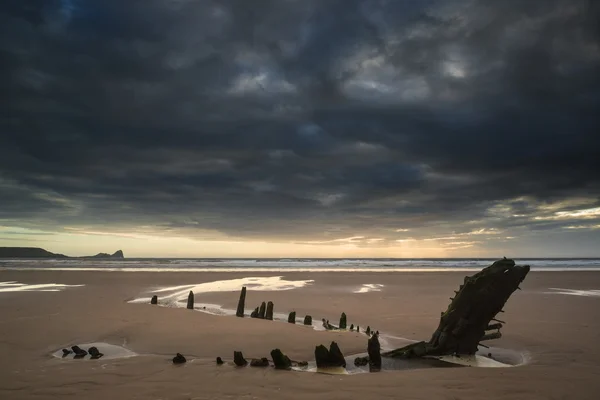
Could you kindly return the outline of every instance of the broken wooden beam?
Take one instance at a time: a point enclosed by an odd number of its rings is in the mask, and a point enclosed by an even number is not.
[[[487,328],[491,326],[499,329],[496,324],[489,322],[494,321],[500,324],[506,323],[495,318],[509,299],[526,277],[530,270],[529,266],[517,266],[513,260],[503,259],[497,261],[472,276],[464,277],[464,283],[446,310],[441,316],[438,327],[428,342],[420,342],[387,352],[381,356],[410,358],[431,355],[463,354],[470,355],[475,354],[481,341],[496,339],[502,336],[500,332],[486,333]]]
[[[480,341],[484,341],[498,339],[502,337],[502,336],[501,332],[497,331],[499,332],[488,333],[490,334],[485,334],[480,340]]]
[[[491,324],[487,326],[485,330],[487,331],[490,330],[500,329],[504,326],[500,323],[494,323],[496,324]]]

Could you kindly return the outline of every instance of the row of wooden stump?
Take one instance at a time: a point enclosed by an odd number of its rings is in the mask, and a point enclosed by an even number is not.
[[[328,348],[323,345],[315,346],[315,360],[318,368],[346,367],[346,361],[337,343],[333,341]],[[373,372],[381,370],[381,363],[380,344],[378,339],[379,331],[374,331],[368,326],[364,332],[369,336],[367,347],[369,358],[359,358],[355,359],[355,365],[360,366],[369,365],[369,370]],[[307,361],[292,361],[279,349],[273,349],[270,354],[275,369],[288,370],[293,366],[302,367],[309,366]],[[266,367],[271,366],[268,358],[252,359],[249,363],[244,357],[242,351],[234,351],[233,363],[237,366]],[[251,318],[273,320],[273,313],[274,305],[272,301],[264,302],[250,314]],[[333,325],[327,319],[322,319],[323,327],[327,330],[347,330],[347,315],[342,312],[338,326]],[[236,313],[236,317],[244,317],[246,291],[247,287],[242,287]],[[194,309],[194,293],[190,290],[187,301],[187,309]],[[178,353],[173,359],[173,363],[177,364],[186,363],[185,357]],[[288,316],[288,323],[296,324],[296,311],[291,311]],[[312,325],[312,316],[306,315],[303,322],[304,325]],[[158,305],[158,298],[155,294],[151,299],[151,304]],[[220,356],[216,360],[218,365],[224,364]],[[349,330],[354,331],[354,324],[351,324]],[[360,332],[360,328],[357,324],[355,332]]]
[[[346,360],[338,344],[333,340],[328,348],[323,345],[316,346],[314,354],[317,368],[325,368],[346,367]],[[368,358],[356,358],[354,362],[355,366],[364,366],[368,364],[370,372],[376,372],[381,370],[381,359],[380,346],[377,334],[373,334],[369,339],[367,348],[369,356]],[[272,350],[270,354],[274,368],[281,370],[290,370],[293,366],[308,368],[308,362],[304,361],[293,361],[278,348]],[[233,363],[239,367],[244,367],[248,365],[252,367],[270,367],[271,361],[265,357],[261,358],[253,358],[249,363],[241,351],[234,351]],[[173,364],[182,364],[186,362],[185,357],[179,353],[173,359]],[[217,357],[216,362],[218,366],[224,363],[221,357]]]
[[[403,347],[382,353],[384,357],[409,359],[452,354],[474,355],[478,350],[479,346],[488,347],[480,342],[501,338],[500,330],[506,322],[497,319],[497,315],[504,312],[503,307],[509,298],[519,287],[531,269],[528,265],[519,266],[512,260],[505,257],[471,276],[466,276],[446,310],[441,312],[439,325],[429,341],[415,342]],[[369,336],[368,349],[369,356],[355,359],[355,365],[369,365],[373,371],[381,367],[381,356],[377,330],[374,334],[368,326],[365,332]],[[329,349],[319,345],[314,351],[318,366],[342,366],[337,345],[333,342]],[[251,315],[251,317],[273,319],[273,303],[262,303]],[[246,290],[243,286],[238,305],[236,314],[239,318],[244,316]],[[330,324],[328,320],[323,319],[324,329],[346,329],[346,315],[342,312],[339,327]],[[187,307],[193,309],[194,296],[190,291]],[[296,312],[290,312],[287,322],[296,323]],[[306,315],[304,324],[312,325],[312,317]],[[151,303],[157,304],[158,299],[154,296]],[[351,324],[350,331],[355,328]],[[358,325],[355,329],[360,332]]]
[[[274,303],[272,301],[266,302],[263,301],[260,306],[255,308],[250,315],[251,318],[256,318],[260,319],[273,320]],[[343,311],[340,317],[339,326],[335,326],[328,321],[330,320],[322,319],[323,327],[327,330],[343,330],[348,329],[347,324],[347,316]],[[236,317],[244,317],[246,291],[247,291],[246,287],[242,287],[236,313]],[[194,294],[191,290],[188,295],[186,308],[194,310]],[[296,324],[296,311],[291,311],[288,316],[288,323]],[[303,325],[312,325],[312,316],[306,315],[303,321]],[[151,299],[151,305],[158,305],[158,298],[155,294]],[[364,332],[369,336],[372,334],[377,333],[368,326]],[[349,331],[354,331],[355,329],[354,324],[350,324]],[[356,332],[360,332],[360,326],[356,325]]]

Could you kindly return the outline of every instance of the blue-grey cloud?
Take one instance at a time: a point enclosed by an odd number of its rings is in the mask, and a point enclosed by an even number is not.
[[[562,209],[599,206],[600,137],[597,133],[600,94],[600,9],[595,1],[397,1],[173,1],[55,1],[9,1],[0,6],[0,106],[0,219],[12,223],[49,226],[77,225],[154,226],[193,233],[194,229],[211,229],[232,236],[305,240],[365,233],[387,235],[399,226],[428,229],[445,228],[468,233],[471,221],[504,229],[553,230],[577,223],[577,219],[543,220],[544,205],[563,203]],[[585,206],[568,200],[586,198]],[[512,213],[497,213],[501,204]]]

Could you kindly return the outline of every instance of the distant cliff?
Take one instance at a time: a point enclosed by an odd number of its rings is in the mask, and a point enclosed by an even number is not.
[[[0,247],[0,258],[69,258],[62,254],[57,254],[49,252],[41,248],[23,247]]]
[[[76,258],[93,258],[106,259],[104,258],[113,259],[120,259],[124,258],[123,250],[117,250],[114,254],[102,253],[93,256],[77,257],[69,257],[65,255],[52,253],[42,248],[24,247],[0,247],[0,258]]]

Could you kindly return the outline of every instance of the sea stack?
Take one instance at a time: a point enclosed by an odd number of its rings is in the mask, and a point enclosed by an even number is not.
[[[187,303],[187,309],[194,309],[194,293],[191,291],[190,291],[188,296]]]
[[[265,319],[269,320],[273,320],[273,314],[274,306],[273,302],[269,301],[267,304],[266,310]]]
[[[339,329],[346,329],[347,325],[347,318],[345,313],[343,311],[340,318],[339,327]]]
[[[244,317],[245,300],[246,294],[246,287],[242,287],[236,313],[237,318],[238,317]]]

